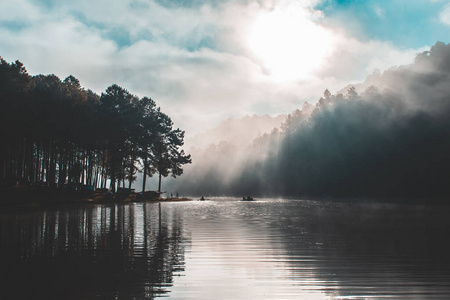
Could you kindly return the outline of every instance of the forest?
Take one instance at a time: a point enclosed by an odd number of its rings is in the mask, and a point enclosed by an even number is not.
[[[175,182],[175,188],[184,187],[192,194],[244,196],[334,197],[420,198],[425,199],[450,196],[450,46],[439,41],[428,51],[418,54],[413,65],[393,67],[383,72],[374,72],[361,84],[350,85],[334,94],[327,90],[314,105],[305,101],[300,108],[291,113],[281,127],[259,137],[249,146],[244,149],[230,143],[213,144],[207,148],[190,150],[196,165],[186,169],[186,176]]]
[[[188,195],[227,196],[346,197],[371,197],[444,198],[450,195],[450,71],[450,45],[438,41],[430,50],[418,54],[414,63],[371,74],[363,83],[350,85],[334,94],[327,90],[315,104],[303,103],[300,108],[289,114],[281,127],[260,136],[249,146],[220,143],[204,148],[192,148],[189,156],[181,148],[184,142],[184,131],[174,129],[172,120],[148,97],[139,98],[118,85],[111,85],[100,95],[84,89],[76,78],[69,76],[62,81],[55,75],[30,76],[20,61],[10,63],[0,59],[0,178],[3,185],[18,183],[59,187],[79,184],[116,191],[120,187],[130,188],[138,173],[142,172],[142,190],[146,190],[146,177],[157,175],[159,179],[158,190],[161,191],[161,177],[177,177],[184,172],[186,176],[166,182],[166,189],[179,190]]]
[[[191,157],[181,149],[184,142],[184,131],[174,127],[171,118],[162,111],[150,97],[139,98],[118,85],[112,84],[100,95],[83,88],[77,78],[69,76],[63,80],[54,75],[44,75],[30,76],[21,61],[9,63],[0,57],[0,181],[3,186],[22,184],[55,187],[87,185],[93,188],[108,188],[114,192],[120,187],[130,189],[138,171],[143,173],[143,183],[142,190],[145,191],[146,178],[157,174],[159,178],[158,190],[161,191],[161,178],[169,176],[177,177],[183,173],[183,165],[191,162]]]

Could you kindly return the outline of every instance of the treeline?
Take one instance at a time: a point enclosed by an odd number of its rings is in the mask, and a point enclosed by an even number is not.
[[[173,123],[169,116],[163,113],[153,100],[147,97],[139,98],[118,85],[111,85],[100,95],[81,87],[79,80],[70,75],[62,81],[55,75],[45,75],[30,76],[21,62],[8,63],[0,56],[0,179],[3,184],[37,184],[56,187],[66,184],[78,185],[83,184],[99,188],[110,188],[113,192],[119,187],[131,187],[138,171],[143,172],[143,191],[147,176],[159,175],[159,191],[161,187],[161,177],[178,176],[183,173],[182,165],[192,162],[190,156],[181,149],[184,141],[184,131],[173,128]]]
[[[349,87],[333,95],[327,90],[315,105],[305,103],[302,108],[290,114],[281,128],[259,138],[248,148],[232,158],[228,147],[211,147],[206,151],[219,162],[227,161],[226,165],[235,167],[225,174],[215,169],[213,164],[202,164],[200,168],[186,170],[188,174],[179,184],[196,194],[201,194],[203,190],[212,195],[261,195],[302,197],[306,196],[359,197],[445,197],[450,195],[450,77],[450,45],[439,42],[429,50],[418,55],[414,64],[390,69],[381,74],[375,74],[369,77],[364,84]],[[198,181],[193,181],[191,173],[196,175]],[[202,182],[202,189],[196,182]],[[201,178],[202,171],[207,175]],[[194,159],[199,154],[193,153]]]

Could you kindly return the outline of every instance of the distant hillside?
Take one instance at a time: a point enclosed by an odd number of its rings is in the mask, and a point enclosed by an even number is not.
[[[244,118],[238,119],[231,118],[222,122],[216,127],[194,136],[186,140],[186,149],[190,149],[191,147],[204,148],[213,143],[218,144],[221,142],[228,142],[237,146],[246,146],[252,143],[255,138],[266,133],[270,133],[275,128],[279,128],[286,118],[286,115],[280,115],[273,117],[266,115],[260,116],[254,115],[252,116],[245,116]]]

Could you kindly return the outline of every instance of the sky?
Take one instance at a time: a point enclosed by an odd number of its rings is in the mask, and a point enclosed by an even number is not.
[[[54,74],[63,79],[69,75],[76,76],[85,88],[100,93],[114,82],[139,96],[149,96],[174,120],[175,126],[185,130],[188,137],[212,127],[226,118],[257,114],[275,115],[292,112],[306,101],[315,103],[327,87],[333,93],[352,83],[360,82],[376,69],[383,71],[391,67],[413,63],[416,54],[428,49],[438,40],[446,43],[450,42],[450,0],[210,0],[77,0],[0,0],[0,56],[10,62],[17,60],[23,62],[31,75]]]

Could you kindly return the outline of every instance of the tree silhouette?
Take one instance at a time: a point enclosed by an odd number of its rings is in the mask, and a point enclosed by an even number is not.
[[[78,79],[71,75],[62,81],[55,75],[38,75],[33,77],[28,74],[23,64],[18,61],[10,64],[0,57],[0,136],[2,143],[0,147],[0,179],[3,185],[11,185],[20,182],[58,187],[66,184],[75,185],[90,185],[105,189],[108,180],[112,191],[125,186],[128,180],[128,189],[136,178],[136,173],[141,170],[144,174],[144,191],[146,177],[154,174],[157,170],[165,176],[170,173],[178,177],[182,172],[182,165],[190,162],[190,157],[178,148],[183,145],[184,132],[172,129],[172,122],[168,116],[162,113],[153,100],[147,97],[140,99],[123,88],[114,84],[108,87],[100,96],[90,90],[85,90]],[[163,167],[166,160],[169,164]]]
[[[154,165],[159,177],[158,184],[158,192],[161,192],[161,185],[162,177],[166,177],[170,175],[174,177],[181,175],[183,171],[181,167],[184,164],[191,163],[191,159],[190,155],[186,155],[180,148],[183,144],[184,135],[184,131],[172,128],[173,124],[172,120],[165,113],[158,112],[156,134],[152,150],[153,154],[152,159],[152,164]]]

